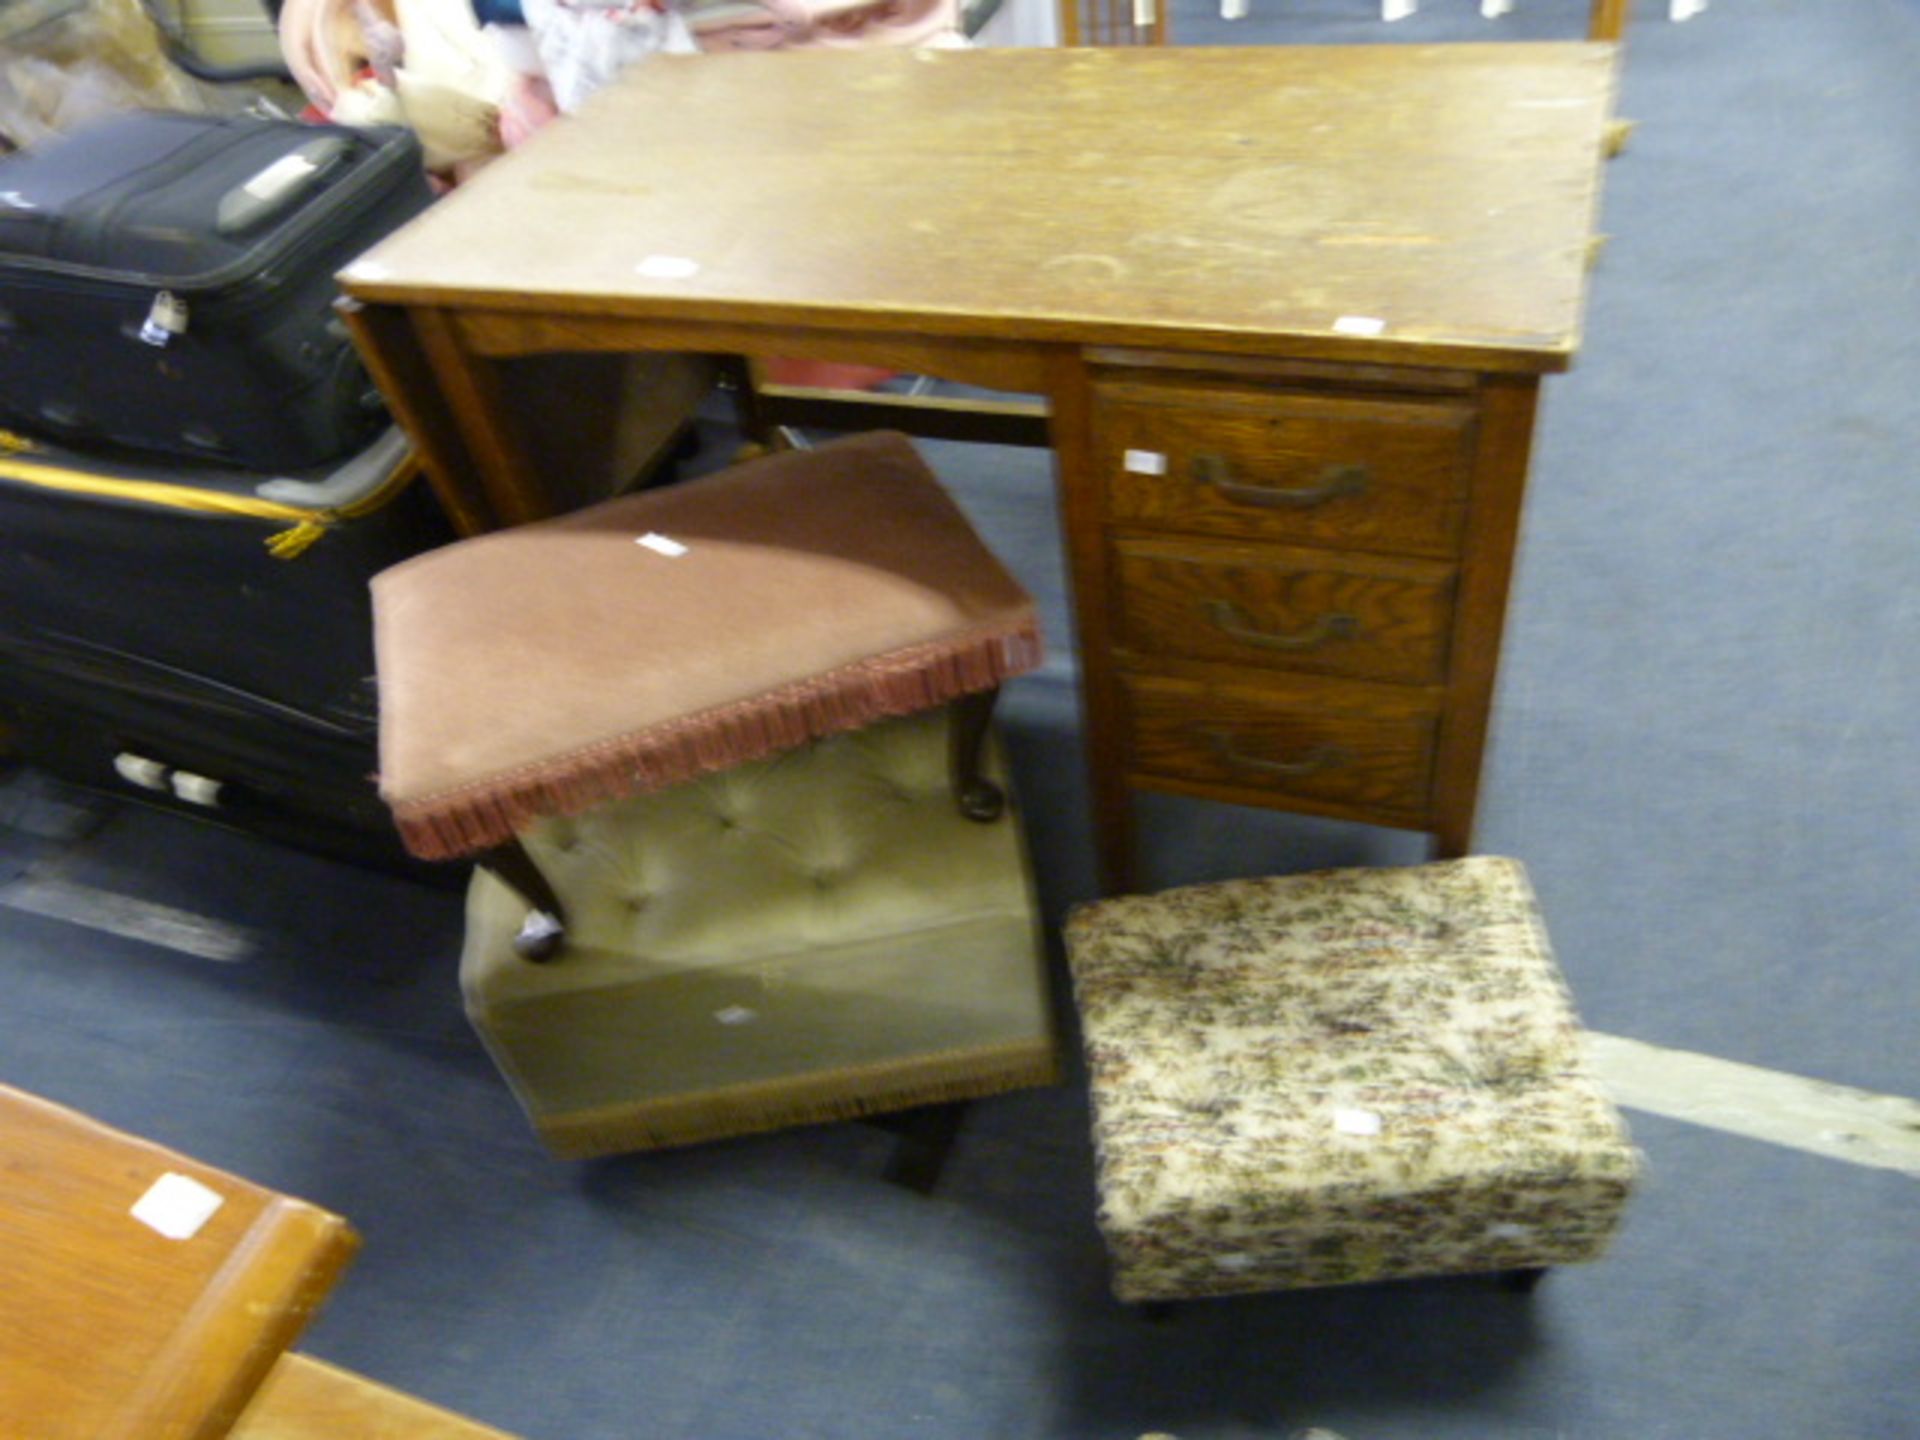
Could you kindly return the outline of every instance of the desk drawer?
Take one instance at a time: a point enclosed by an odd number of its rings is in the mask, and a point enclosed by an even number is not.
[[[1276,547],[1242,546],[1191,539],[1120,538],[1114,542],[1119,646],[1147,657],[1169,657],[1409,683],[1429,683],[1441,680],[1451,611],[1453,567],[1435,562]]]
[[[1251,803],[1269,803],[1280,797],[1313,801],[1346,810],[1414,820],[1424,815],[1429,803],[1437,709],[1417,692],[1396,696],[1385,689],[1300,680],[1276,687],[1221,685],[1149,675],[1123,675],[1131,770]]]
[[[1221,387],[1110,383],[1097,387],[1096,434],[1112,523],[1447,558],[1455,552],[1463,522],[1474,413],[1466,403],[1385,401]]]

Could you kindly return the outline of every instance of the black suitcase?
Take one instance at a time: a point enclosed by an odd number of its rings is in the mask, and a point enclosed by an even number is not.
[[[259,469],[332,463],[369,441],[385,423],[381,402],[333,308],[336,271],[431,202],[417,138],[400,128],[359,130],[264,119],[147,111],[120,113],[0,160],[0,421],[53,441],[84,446],[102,443]]]
[[[0,455],[0,727],[15,756],[73,782],[367,863],[410,868],[375,786],[377,715],[367,579],[380,569],[453,537],[398,432],[390,430],[343,466],[280,478],[223,469],[104,461],[46,447]]]

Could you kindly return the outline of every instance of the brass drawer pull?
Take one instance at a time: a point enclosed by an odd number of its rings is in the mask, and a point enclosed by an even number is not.
[[[1350,764],[1353,757],[1344,747],[1328,744],[1316,746],[1298,761],[1285,762],[1269,760],[1243,754],[1236,748],[1234,737],[1225,731],[1208,730],[1199,732],[1210,744],[1217,758],[1226,765],[1284,778],[1299,778]]]
[[[1235,503],[1265,508],[1311,508],[1339,498],[1361,495],[1372,483],[1371,467],[1357,463],[1336,463],[1324,467],[1317,483],[1310,486],[1290,489],[1251,485],[1233,480],[1231,467],[1222,455],[1207,454],[1195,456],[1192,467],[1195,480],[1200,484],[1213,487],[1225,498]]]
[[[1355,615],[1339,612],[1325,613],[1304,629],[1289,633],[1268,632],[1255,628],[1247,614],[1231,602],[1216,599],[1206,603],[1206,614],[1215,626],[1233,639],[1262,648],[1289,651],[1305,651],[1334,640],[1352,639],[1358,632],[1359,623]]]

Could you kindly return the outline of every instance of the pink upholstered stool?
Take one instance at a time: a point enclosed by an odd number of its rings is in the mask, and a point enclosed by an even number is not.
[[[376,644],[381,692],[381,788],[409,850],[425,859],[474,855],[521,891],[536,913],[525,943],[530,954],[557,944],[560,905],[515,841],[535,818],[577,815],[603,802],[667,787],[890,717],[966,700],[953,727],[953,767],[960,804],[978,819],[998,814],[1000,798],[977,764],[996,687],[1039,662],[1041,643],[1032,600],[985,546],[905,437],[883,432],[753,461],[704,479],[605,503],[558,519],[474,538],[410,560],[374,580]]]

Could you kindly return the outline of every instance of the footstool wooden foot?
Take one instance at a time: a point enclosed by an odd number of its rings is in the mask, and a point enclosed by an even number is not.
[[[966,1102],[916,1108],[888,1116],[874,1117],[874,1123],[898,1136],[898,1145],[884,1173],[888,1182],[926,1196],[935,1191],[967,1113]]]
[[[1500,1277],[1503,1288],[1518,1293],[1532,1293],[1548,1273],[1548,1267],[1526,1267],[1503,1272]]]

